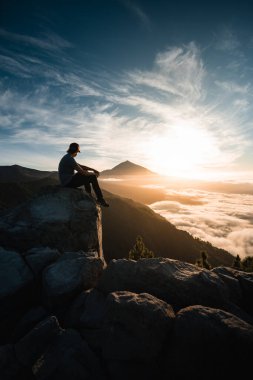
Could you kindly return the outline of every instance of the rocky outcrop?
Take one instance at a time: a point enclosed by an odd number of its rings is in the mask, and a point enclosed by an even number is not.
[[[231,369],[236,377],[245,378],[251,360],[253,345],[253,273],[245,273],[224,267],[217,268],[209,271],[184,262],[162,258],[142,259],[137,262],[132,260],[113,260],[106,266],[102,255],[100,209],[79,190],[55,189],[43,197],[37,198],[2,218],[0,222],[4,248],[0,248],[0,378],[6,380],[89,380],[127,380],[134,378],[149,380],[157,379],[166,380],[226,378]],[[75,211],[78,206],[84,207],[80,212]],[[8,237],[12,247],[7,248]]]
[[[227,286],[216,274],[204,269],[200,269],[194,265],[180,261],[163,258],[155,258],[151,259],[145,259],[137,261],[123,259],[111,261],[98,283],[98,289],[106,293],[122,290],[132,291],[137,293],[146,292],[151,294],[171,304],[177,310],[186,306],[198,304],[215,307],[220,307],[227,303],[229,294]]]
[[[6,215],[0,218],[0,238],[2,246],[16,250],[20,252],[25,252],[35,247],[48,247],[57,249],[61,252],[82,250],[87,252],[93,250],[99,253],[100,258],[103,256],[102,249],[102,235],[101,212],[100,208],[96,204],[82,189],[76,189],[64,188],[55,186],[50,188],[42,194],[12,210]]]

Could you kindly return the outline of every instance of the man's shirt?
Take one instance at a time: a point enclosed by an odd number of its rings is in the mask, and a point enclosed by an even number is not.
[[[67,185],[71,180],[74,174],[74,171],[78,165],[74,158],[70,155],[72,154],[67,153],[67,154],[63,156],[59,164],[58,168],[58,172],[60,181],[63,186]]]

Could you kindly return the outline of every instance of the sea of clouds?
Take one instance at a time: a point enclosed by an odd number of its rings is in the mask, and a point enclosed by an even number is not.
[[[238,254],[243,258],[253,254],[253,195],[245,194],[233,194],[221,193],[192,189],[188,189],[183,191],[167,191],[167,200],[156,202],[150,205],[152,209],[162,215],[178,228],[189,232],[194,236],[211,243],[215,246],[226,250],[235,255]]]

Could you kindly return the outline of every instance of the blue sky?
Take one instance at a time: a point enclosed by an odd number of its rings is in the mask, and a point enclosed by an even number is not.
[[[253,29],[252,25],[253,7],[249,1],[226,2],[180,1],[176,2],[139,0],[70,1],[25,1],[2,0],[0,8],[0,125],[1,165],[19,164],[24,166],[47,170],[56,170],[59,160],[70,142],[76,141],[80,143],[82,153],[78,156],[79,161],[102,170],[113,166],[127,159],[163,174],[212,179],[252,179],[253,149],[252,101],[253,91]]]

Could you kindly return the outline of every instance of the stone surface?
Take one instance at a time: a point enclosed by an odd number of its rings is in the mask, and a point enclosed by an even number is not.
[[[243,300],[243,296],[240,284],[238,279],[237,278],[236,272],[234,269],[225,267],[218,267],[212,269],[212,272],[218,275],[226,284],[228,288],[229,292],[229,297],[232,302],[240,306],[242,306]]]
[[[11,338],[13,342],[17,342],[18,341],[32,330],[38,323],[46,318],[49,314],[47,310],[41,306],[37,306],[32,308],[27,311],[18,322],[14,329],[12,333]]]
[[[245,375],[252,357],[253,341],[253,326],[248,324],[231,314],[221,310],[200,306],[192,306],[181,310],[177,315],[174,330],[163,369],[162,368],[163,379],[169,379],[172,373],[174,373],[173,379],[191,378],[195,379],[206,378],[206,379],[223,378],[227,378],[228,373],[241,378],[246,378]]]
[[[44,268],[45,268],[60,257],[60,254],[58,250],[47,247],[41,247],[37,248],[33,248],[26,252],[24,256],[25,260],[30,268],[34,274],[36,276],[41,275],[40,274]]]
[[[227,285],[229,289],[230,295],[230,299],[235,303],[244,309],[253,316],[253,272],[249,273],[237,270],[233,268],[223,267],[219,267],[212,270],[212,271],[219,275],[222,279]]]
[[[12,329],[17,321],[29,306],[29,303],[33,295],[33,291],[34,277],[32,272],[26,264],[21,255],[14,251],[11,251],[0,248],[0,342],[5,344],[5,338]]]
[[[56,186],[50,188],[42,194],[12,210],[7,215],[0,217],[0,238],[3,247],[16,249],[20,252],[24,252],[34,247],[49,247],[57,249],[61,252],[72,250],[77,251],[81,249],[85,251],[94,250],[98,252],[100,257],[103,257],[102,248],[102,237],[101,210],[91,198],[87,196],[83,190],[66,188]]]
[[[103,357],[110,360],[137,360],[148,361],[157,357],[160,353],[167,336],[172,329],[175,316],[173,309],[165,302],[153,296],[146,293],[137,294],[129,292],[120,291],[112,293],[107,296],[105,322],[104,326],[105,332],[105,339],[102,347],[103,353]]]
[[[7,345],[1,346],[0,347],[0,376],[1,380],[32,380],[34,379],[31,368],[26,368],[21,365],[18,361],[15,352],[14,346],[10,344]]]
[[[17,293],[18,292],[32,283],[34,278],[33,274],[20,254],[14,251],[6,250],[0,247],[0,299],[3,299]]]
[[[137,261],[123,259],[111,261],[99,281],[97,288],[103,292],[108,293],[120,290],[126,290],[138,293],[142,292],[146,292],[166,301],[177,309],[191,305],[199,304],[203,305],[219,307],[225,305],[229,300],[229,292],[225,283],[214,273],[191,264],[175,260],[163,258],[155,258],[151,259],[144,259]]]
[[[64,304],[83,290],[87,290],[94,287],[102,273],[104,265],[104,262],[101,258],[92,256],[86,256],[81,253],[67,253],[62,255],[60,259],[55,263],[46,268],[43,273],[43,286],[44,302],[49,306],[55,306]]]
[[[16,356],[19,362],[25,366],[29,366],[31,367],[52,343],[53,340],[61,331],[58,321],[55,316],[51,316],[42,321],[37,325],[15,345],[15,350]]]
[[[57,380],[55,379],[67,380],[71,379],[76,380],[105,380],[100,367],[100,362],[84,340],[82,340],[80,335],[77,331],[68,329],[64,331],[58,336],[33,367],[33,371],[37,380]]]

